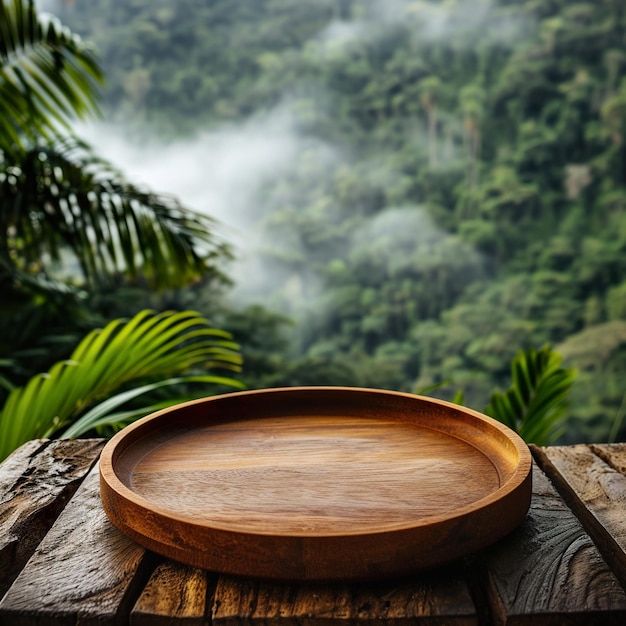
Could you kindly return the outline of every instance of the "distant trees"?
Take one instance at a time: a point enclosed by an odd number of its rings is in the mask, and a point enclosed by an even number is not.
[[[250,227],[270,234],[275,245],[263,252],[262,259],[284,281],[271,300],[304,319],[292,336],[290,360],[276,357],[272,377],[251,378],[250,384],[286,379],[280,371],[305,379],[307,359],[315,359],[314,380],[345,380],[411,390],[448,380],[452,383],[435,391],[446,398],[461,386],[469,405],[483,408],[494,386],[506,387],[517,350],[552,344],[557,352],[573,338],[609,333],[610,323],[624,320],[623,285],[626,274],[626,132],[624,32],[626,12],[622,2],[565,0],[510,2],[394,3],[395,13],[381,4],[360,1],[303,3],[292,0],[182,2],[104,0],[96,5],[75,4],[64,8],[65,16],[96,36],[113,73],[108,100],[113,112],[157,133],[183,133],[272,111],[277,102],[288,112],[304,147],[283,170],[263,182]],[[579,368],[580,351],[567,351],[566,366],[582,370],[573,387],[566,438],[606,439],[623,402],[614,388],[617,374],[626,362],[619,343],[603,363]],[[409,215],[396,241],[382,226],[397,209]],[[269,322],[263,313],[251,311],[261,326]],[[237,317],[238,327],[255,328]]]
[[[437,119],[438,101],[440,96],[441,86],[441,82],[437,76],[430,76],[421,80],[418,84],[418,88],[420,96],[420,101],[427,115],[429,167],[435,167],[438,162],[437,154],[438,148],[438,128]]]
[[[476,84],[464,86],[459,95],[460,108],[463,118],[463,128],[464,132],[463,141],[467,157],[467,173],[466,184],[469,189],[473,189],[477,187],[479,183],[479,170],[481,143],[482,125],[482,119],[485,113],[484,107],[485,94],[483,88]]]

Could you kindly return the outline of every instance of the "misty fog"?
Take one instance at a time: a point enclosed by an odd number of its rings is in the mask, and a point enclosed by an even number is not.
[[[493,389],[509,385],[511,361],[519,350],[548,344],[583,371],[571,410],[579,430],[599,434],[613,415],[624,411],[619,336],[611,325],[626,320],[622,152],[626,65],[623,50],[623,13],[614,2],[475,0],[293,0],[137,1],[108,0],[95,4],[39,0],[78,33],[101,47],[104,73],[109,77],[103,121],[75,127],[76,132],[134,182],[179,198],[185,206],[218,219],[218,235],[233,245],[236,260],[221,269],[235,281],[224,307],[245,332],[264,332],[271,359],[258,363],[256,385],[304,380],[313,361],[321,364],[314,381],[335,379],[413,391],[445,380],[463,390],[468,405],[483,408]],[[287,357],[272,351],[272,313],[281,311],[298,322]],[[245,310],[251,302],[266,307]]]
[[[342,146],[325,144],[304,134],[297,122],[298,112],[293,110],[289,93],[285,93],[283,102],[275,110],[236,125],[209,128],[195,133],[192,138],[167,142],[154,137],[141,136],[110,120],[76,126],[76,133],[94,146],[98,153],[118,166],[130,181],[146,185],[156,191],[176,195],[187,207],[214,216],[220,223],[220,235],[234,245],[236,259],[230,271],[235,283],[229,297],[238,305],[258,301],[282,308],[292,315],[316,305],[312,298],[321,283],[312,271],[305,271],[307,287],[305,298],[300,287],[294,289],[294,277],[276,270],[276,263],[267,260],[268,250],[272,256],[290,255],[289,246],[264,221],[268,208],[259,201],[259,192],[266,183],[289,175],[294,161],[309,151],[320,167],[331,171],[356,159]],[[407,10],[417,12],[422,16],[417,37],[433,40],[463,34],[462,45],[469,45],[481,36],[481,29],[490,17],[492,1],[469,0],[460,3],[453,12],[452,6],[395,0],[378,0],[369,3],[369,11],[359,19],[331,21],[309,41],[321,55],[332,54],[336,47],[349,46],[359,41],[384,37],[386,30],[401,21]],[[415,234],[410,243],[398,241],[398,245],[415,249],[422,244],[420,230],[424,224],[429,238],[449,239],[414,206],[416,213],[410,230]],[[497,30],[500,35],[512,39],[530,27],[527,21],[513,22],[509,20]],[[471,266],[477,254],[465,246],[453,251],[447,240],[446,248],[452,256],[466,255]],[[315,84],[314,106],[323,111],[329,94],[321,93]],[[356,241],[382,221],[379,215],[370,227],[362,223],[354,236]],[[425,132],[417,126],[412,130],[416,144],[426,144]],[[385,176],[393,179],[393,173],[375,172],[376,164],[372,163],[370,169],[386,185]],[[334,252],[349,262],[352,252],[349,247]],[[39,1],[40,7],[54,10],[56,3]],[[440,145],[440,151],[444,160],[451,148]],[[395,233],[401,238],[406,231],[401,224]]]

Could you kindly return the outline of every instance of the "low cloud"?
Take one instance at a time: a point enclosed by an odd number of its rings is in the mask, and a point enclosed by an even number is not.
[[[286,230],[266,225],[263,220],[276,208],[264,194],[271,185],[274,193],[281,178],[286,178],[281,219],[288,219],[288,207],[297,219],[307,200],[292,183],[296,167],[316,169],[318,173],[302,175],[311,188],[329,176],[344,163],[352,165],[353,161],[340,147],[314,140],[299,129],[298,123],[308,114],[317,115],[328,106],[327,96],[316,87],[309,98],[286,99],[271,112],[238,124],[199,132],[192,139],[164,142],[153,138],[139,139],[117,124],[104,123],[85,125],[76,129],[77,134],[87,140],[97,152],[121,169],[131,182],[148,186],[155,191],[175,195],[188,207],[216,218],[223,225],[218,233],[233,244],[237,260],[229,271],[235,282],[231,297],[238,306],[257,301],[295,315],[310,306],[323,286],[311,260],[306,258],[297,241],[287,241]],[[404,0],[372,0],[359,18],[332,21],[314,37],[319,46],[348,46],[414,19],[416,35],[424,40],[452,37],[461,32],[473,32],[475,37],[482,37],[484,26],[494,20],[493,0],[459,0],[449,3],[435,3]],[[474,268],[482,262],[474,252],[436,227],[424,210],[414,207],[410,209],[387,209],[362,223],[347,246],[336,254],[347,262],[375,240],[377,249],[367,251],[374,262],[384,264],[390,272],[405,272],[417,263],[455,264],[457,259],[465,257]],[[401,198],[402,182],[387,162],[382,162],[371,170],[372,184],[390,190],[397,182]],[[417,144],[426,144],[420,125],[411,129]],[[454,158],[454,145],[440,151],[451,162]],[[55,2],[41,2],[37,5],[53,10]],[[510,18],[511,30],[521,26]]]
[[[317,36],[317,40],[323,44],[345,46],[372,39],[386,32],[390,28],[411,22],[414,36],[422,42],[446,40],[454,40],[456,46],[467,47],[487,37],[493,41],[512,43],[522,36],[526,35],[532,24],[527,16],[519,16],[500,6],[493,0],[454,0],[447,2],[432,2],[425,0],[370,0],[362,14],[352,19],[335,20],[328,24]]]
[[[49,12],[53,12],[57,9],[59,4],[58,0],[36,0],[35,3],[36,6],[39,11]]]
[[[354,260],[363,259],[374,259],[376,264],[384,269],[388,277],[406,274],[414,277],[416,270],[427,273],[434,268],[448,268],[475,279],[483,273],[484,260],[480,254],[457,238],[438,227],[424,208],[417,207],[389,208],[374,216],[360,227],[353,235],[349,256]]]
[[[333,148],[307,138],[299,133],[288,105],[281,105],[271,113],[238,125],[198,133],[194,138],[165,143],[154,138],[138,139],[118,125],[103,122],[76,127],[75,132],[89,143],[99,155],[113,163],[131,183],[147,187],[156,192],[174,195],[187,207],[215,218],[219,221],[219,234],[233,245],[237,259],[229,271],[236,283],[231,298],[241,304],[266,299],[274,292],[293,282],[292,278],[277,269],[277,264],[265,259],[263,251],[271,250],[275,255],[286,254],[285,243],[272,235],[272,230],[262,226],[268,208],[261,198],[264,185],[285,175],[289,167],[306,152],[314,149],[316,159],[332,164],[338,162],[338,152]]]
[[[191,209],[214,216],[234,230],[241,230],[247,223],[247,215],[254,212],[254,196],[263,181],[289,163],[299,151],[299,140],[289,117],[275,115],[233,127],[198,133],[196,137],[167,143],[154,139],[132,139],[123,127],[104,123],[90,125],[77,129],[78,134],[89,142],[100,155],[110,160],[123,171],[130,181],[147,185],[156,191],[174,194]]]

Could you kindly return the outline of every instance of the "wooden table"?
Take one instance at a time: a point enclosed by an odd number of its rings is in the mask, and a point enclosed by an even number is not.
[[[217,626],[315,626],[366,624],[380,626],[434,624],[626,624],[626,444],[533,448],[533,498],[530,512],[521,526],[506,538],[485,551],[441,568],[404,579],[370,584],[278,584],[223,576],[180,565],[149,553],[116,530],[106,518],[99,499],[97,459],[103,445],[102,440],[36,441],[25,444],[0,466],[0,625],[33,624],[213,624]]]

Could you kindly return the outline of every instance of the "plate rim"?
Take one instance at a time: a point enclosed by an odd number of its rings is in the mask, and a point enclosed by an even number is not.
[[[358,387],[317,386],[313,387],[285,387],[237,392],[197,399],[160,410],[136,421],[115,435],[104,447],[100,461],[100,492],[103,509],[109,519],[121,532],[149,550],[191,566],[226,574],[268,580],[293,582],[334,581],[368,581],[395,578],[438,566],[483,549],[507,535],[522,522],[531,506],[533,462],[529,447],[517,433],[498,421],[473,410],[446,401],[410,393]],[[413,419],[404,402],[419,401],[416,413],[428,413],[425,404],[434,405],[442,417],[451,410],[462,418],[459,423],[470,440],[457,435],[458,439],[472,446],[489,459],[500,475],[500,486],[470,504],[442,514],[368,528],[343,529],[336,532],[262,532],[194,519],[163,509],[126,486],[115,473],[112,458],[141,439],[141,430],[150,422],[182,408],[189,411],[181,425],[201,423],[204,416],[193,413],[193,406],[242,396],[299,393],[304,395],[329,392],[378,394],[400,398],[390,410],[400,416],[391,422],[419,423],[419,418]],[[357,416],[359,406],[366,411],[368,404],[362,395],[353,415]],[[131,473],[137,462],[132,456],[125,471]],[[279,402],[272,409],[284,410],[286,405]],[[370,415],[375,416],[381,404],[375,404]],[[452,437],[445,429],[431,429]],[[272,417],[267,408],[260,417]],[[475,443],[484,440],[487,444],[482,448]],[[502,470],[509,477],[502,482]],[[477,437],[471,441],[472,429]],[[224,418],[219,423],[234,421]]]
[[[529,474],[532,464],[532,456],[527,445],[517,433],[500,422],[475,410],[436,398],[403,392],[360,387],[330,386],[296,386],[241,391],[195,399],[161,409],[135,421],[114,435],[105,445],[100,457],[100,476],[108,488],[136,504],[159,515],[188,525],[245,535],[305,537],[340,537],[370,535],[378,535],[382,533],[395,532],[434,525],[466,515],[504,497],[518,487]],[[236,529],[225,523],[200,523],[191,516],[175,512],[161,507],[130,488],[118,477],[113,458],[122,442],[147,424],[177,410],[196,405],[228,398],[272,393],[297,392],[301,391],[364,392],[420,400],[463,413],[485,423],[499,431],[513,444],[519,454],[519,461],[511,476],[495,490],[477,500],[457,509],[452,513],[444,513],[413,522],[397,522],[381,528],[351,532],[289,533],[282,535],[278,533]],[[456,438],[475,448],[493,463],[492,459],[482,450],[465,439],[446,433],[450,437]],[[441,433],[443,431],[424,425],[426,429]],[[500,476],[500,469],[494,466]],[[131,440],[128,446],[135,442]]]

